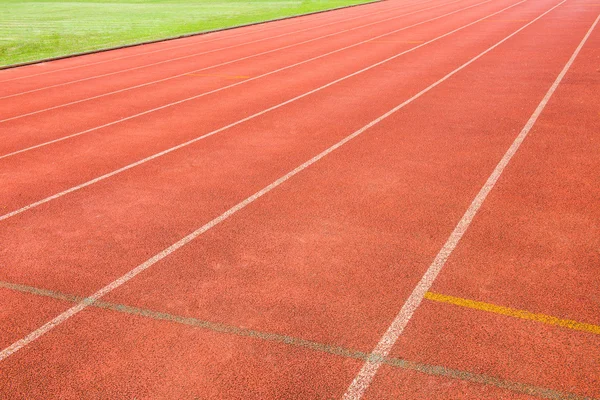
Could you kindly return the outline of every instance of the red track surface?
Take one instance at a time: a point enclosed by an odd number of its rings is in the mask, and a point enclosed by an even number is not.
[[[229,31],[0,71],[0,310],[0,398],[341,398],[465,399],[600,398],[600,79],[600,32],[596,26],[600,5],[589,0],[513,0],[389,1]],[[393,321],[485,183],[565,67],[567,72],[449,257],[432,287],[388,353],[375,349]],[[359,391],[352,383],[365,364],[378,367]],[[585,324],[587,331],[561,325],[558,319]],[[436,293],[458,301],[434,300]],[[498,306],[517,310],[505,316]]]

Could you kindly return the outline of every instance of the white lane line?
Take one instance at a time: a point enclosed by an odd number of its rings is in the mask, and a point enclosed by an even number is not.
[[[174,102],[117,120],[79,132],[42,143],[2,155],[0,157],[2,159],[43,147],[104,128],[160,110],[187,102],[237,86],[245,84],[279,72],[299,66],[363,44],[395,33],[457,13],[492,1],[493,0],[487,0],[440,16],[392,31],[385,34],[362,41],[300,62],[268,72],[264,74],[229,85],[222,87]],[[456,30],[438,37],[433,40],[412,48],[395,56],[396,57],[419,48],[441,38],[457,31]],[[469,26],[480,21],[476,21],[473,23],[462,27],[458,29],[459,30]],[[347,75],[344,79],[354,75]],[[392,58],[382,61],[386,62],[393,58]],[[319,90],[328,86],[322,86]],[[375,67],[380,64],[374,64]]]
[[[546,106],[549,100],[564,77],[600,19],[600,15],[595,21],[538,106],[522,130],[504,155],[459,222],[409,297],[392,323],[371,354],[372,358],[364,364],[362,368],[349,387],[343,398],[347,400],[357,400],[361,398],[370,385],[381,364],[383,359],[387,357],[389,353],[423,299],[425,294],[429,290],[440,271],[468,228],[476,214],[508,164],[524,140]]]
[[[363,15],[338,21],[330,22],[326,24],[310,27],[299,30],[268,37],[211,50],[186,55],[153,63],[143,65],[120,70],[112,72],[74,80],[21,92],[3,96],[0,97],[0,100],[37,92],[49,89],[68,85],[114,75],[168,63],[180,60],[187,59],[226,50],[260,42],[267,41],[274,39],[322,28],[328,26],[364,18],[369,15]],[[383,13],[383,11],[379,11],[372,14],[378,14]],[[405,7],[399,7],[400,10]]]
[[[418,10],[408,13],[392,17],[382,20],[326,35],[263,52],[206,67],[199,69],[192,70],[165,78],[148,82],[141,84],[121,89],[95,96],[35,111],[7,118],[0,120],[0,123],[2,123],[37,114],[80,103],[139,88],[167,81],[191,74],[227,65],[246,60],[263,55],[272,53],[320,40],[352,31],[376,24],[422,12],[435,8],[452,4],[458,2],[465,0],[455,0],[450,2]]]
[[[343,139],[281,177],[275,181],[229,209],[222,214],[157,254],[119,278],[105,286],[73,307],[54,318],[50,321],[11,345],[0,352],[0,362],[53,329],[115,289],[126,283],[136,276],[222,222],[279,186],[302,171],[382,121],[421,96],[431,90],[457,72],[458,69],[452,72],[404,102]],[[463,68],[482,55],[479,55],[466,64],[459,68]]]
[[[470,23],[415,47],[398,54],[394,56],[331,82],[327,84],[257,113],[218,129],[143,159],[86,182],[50,196],[16,210],[0,216],[0,222],[46,203],[104,180],[150,161],[216,134],[277,109],[352,77],[369,70],[417,49],[468,27],[527,1],[528,0],[522,0],[517,3],[478,20]]]

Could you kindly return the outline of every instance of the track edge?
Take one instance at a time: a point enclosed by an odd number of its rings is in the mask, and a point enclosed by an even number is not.
[[[146,41],[132,43],[82,52],[75,53],[42,59],[7,65],[0,65],[0,71],[10,69],[43,63],[94,54],[127,48],[169,41],[191,37],[204,35],[212,33],[230,30],[280,21],[329,12],[387,1],[388,0],[371,0],[363,3],[354,4],[327,9],[300,14],[296,14],[278,18],[260,21],[203,31],[188,33],[180,35]]]

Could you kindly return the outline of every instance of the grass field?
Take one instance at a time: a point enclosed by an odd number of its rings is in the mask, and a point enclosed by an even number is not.
[[[32,0],[28,1],[14,0],[1,0],[0,5],[0,66],[132,43],[244,24],[366,2],[369,0],[169,0],[86,0],[70,1]]]

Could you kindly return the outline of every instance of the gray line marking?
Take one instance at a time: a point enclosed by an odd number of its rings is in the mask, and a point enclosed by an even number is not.
[[[261,331],[187,317],[146,309],[103,301],[89,302],[92,307],[148,318],[160,321],[165,321],[221,333],[279,343],[348,358],[366,361],[374,358],[375,356],[364,352],[343,347],[270,332]],[[579,400],[594,400],[569,393],[563,393],[550,389],[522,383],[510,381],[483,374],[477,374],[466,371],[452,369],[441,366],[431,365],[395,358],[386,358],[379,361],[393,367],[420,372],[429,375],[438,376],[467,381],[479,384],[494,386],[515,392],[524,393],[542,398],[560,400],[564,399]],[[83,297],[12,283],[0,281],[0,287],[20,292],[76,303],[84,301]]]
[[[383,358],[387,357],[389,353],[423,299],[425,294],[430,288],[449,257],[468,228],[476,214],[508,164],[526,137],[558,86],[569,69],[600,19],[600,15],[595,21],[534,112],[520,133],[500,161],[465,213],[432,263],[429,267],[373,351],[373,353]],[[370,385],[382,362],[374,361],[367,361],[353,381],[344,396],[344,400],[357,400],[361,398]],[[563,3],[563,1],[515,32],[511,36],[517,33]]]

